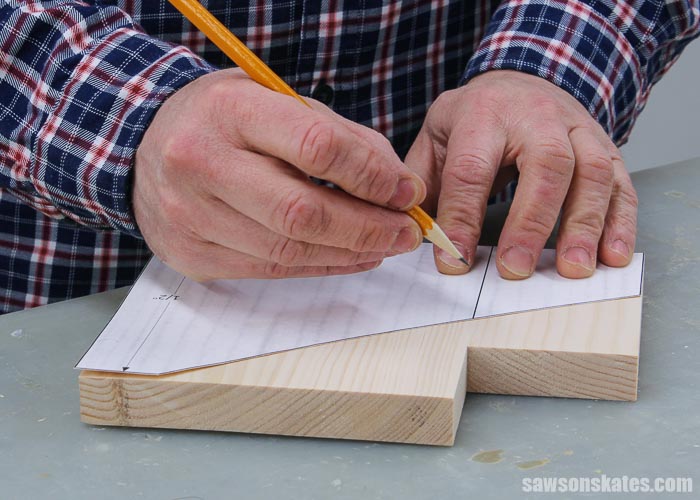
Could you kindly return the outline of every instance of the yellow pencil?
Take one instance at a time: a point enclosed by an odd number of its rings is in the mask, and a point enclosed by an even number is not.
[[[310,107],[308,103],[300,96],[268,66],[249,49],[229,30],[221,23],[196,0],[168,0],[176,8],[195,26],[201,31],[241,69],[253,80],[269,89],[294,97],[303,104]],[[419,224],[425,238],[455,258],[468,265],[467,261],[432,218],[419,207],[415,206],[406,212]]]

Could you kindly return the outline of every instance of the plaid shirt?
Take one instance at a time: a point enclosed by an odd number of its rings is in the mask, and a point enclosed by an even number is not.
[[[131,168],[137,147],[157,108],[168,96],[199,76],[231,63],[164,0],[75,1],[71,0],[20,1],[0,0],[0,312],[15,310],[131,284],[150,255],[138,231],[130,204]],[[210,0],[203,3],[301,94],[325,96],[337,113],[385,133],[401,156],[406,153],[431,103],[443,90],[453,88],[482,72],[494,69],[514,69],[544,77],[574,95],[619,143],[625,140],[653,85],[699,31],[699,0],[459,0],[344,0],[254,1]]]

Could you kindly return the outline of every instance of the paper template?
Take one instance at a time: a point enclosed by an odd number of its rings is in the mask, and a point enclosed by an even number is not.
[[[478,303],[475,317],[479,318],[516,312],[554,307],[589,302],[635,296],[639,296],[641,292],[643,269],[643,254],[635,254],[631,263],[623,268],[612,268],[599,264],[593,276],[585,279],[565,279],[557,273],[555,259],[556,255],[554,249],[545,249],[540,257],[536,271],[531,277],[525,280],[515,281],[504,280],[498,275],[495,264],[495,250],[492,256]]]
[[[629,267],[614,270],[600,265],[594,276],[585,280],[569,280],[556,275],[553,251],[546,250],[538,266],[538,273],[528,280],[511,282],[498,278],[492,247],[480,247],[474,268],[464,276],[444,276],[435,271],[431,244],[424,244],[415,252],[387,259],[379,269],[356,275],[278,280],[224,280],[201,284],[185,278],[155,258],[150,262],[113,318],[75,368],[156,375],[216,364],[333,341],[392,331],[533,309],[639,295],[643,264],[642,256],[637,254]]]
[[[113,318],[80,362],[78,368],[112,371],[121,371],[127,366],[130,373],[158,374],[214,364],[348,338],[473,318],[489,254],[489,248],[480,249],[475,271],[449,280],[435,271],[431,245],[422,245],[416,252],[388,259],[376,270],[354,275],[276,280],[225,280],[202,284],[185,278],[154,258],[146,268]]]

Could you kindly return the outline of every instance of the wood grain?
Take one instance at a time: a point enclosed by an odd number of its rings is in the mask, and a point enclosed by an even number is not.
[[[642,297],[632,297],[487,318],[472,322],[475,328],[469,333],[469,351],[468,390],[472,392],[635,401],[637,396],[638,362],[641,324]]]
[[[101,425],[119,425],[231,431],[447,445],[453,443],[466,391],[466,337],[455,329],[439,331],[421,329],[347,340],[211,367],[162,376],[151,376],[85,371],[80,374],[81,416],[84,422]]]
[[[89,424],[212,430],[444,445],[453,445],[467,387],[472,392],[628,400],[636,400],[641,309],[641,296],[445,324],[341,341],[171,375],[152,376],[86,371],[80,373],[81,420]]]

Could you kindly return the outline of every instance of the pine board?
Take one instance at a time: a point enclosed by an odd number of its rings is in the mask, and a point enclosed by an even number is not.
[[[631,401],[636,400],[642,297],[631,297],[499,316],[387,333],[324,344],[160,377],[83,370],[79,376],[81,419],[88,424],[227,431],[441,445],[453,445],[466,392],[609,399]]]

